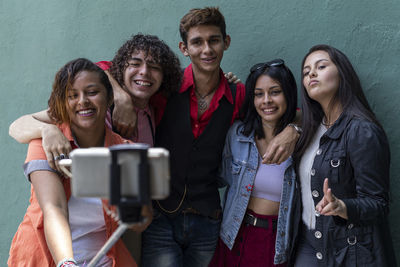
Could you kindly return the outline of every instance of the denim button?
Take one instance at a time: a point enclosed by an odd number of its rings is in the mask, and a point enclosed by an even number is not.
[[[320,239],[322,237],[322,233],[320,231],[316,231],[314,234],[317,239]]]
[[[316,255],[317,259],[322,260],[323,256],[321,252],[317,252]]]
[[[322,149],[318,149],[316,153],[317,155],[321,155],[322,153]]]
[[[313,190],[312,192],[312,196],[315,198],[319,197],[319,192],[317,190]]]
[[[315,169],[314,168],[310,170],[312,171],[310,172],[311,176],[314,176],[315,174]]]

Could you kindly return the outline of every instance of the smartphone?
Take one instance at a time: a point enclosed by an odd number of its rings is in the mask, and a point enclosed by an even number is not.
[[[109,148],[82,148],[73,150],[69,155],[70,159],[72,179],[71,180],[72,194],[76,197],[95,197],[108,199],[110,195],[110,179],[112,179],[110,170],[111,162],[111,153]],[[150,191],[151,198],[157,200],[165,199],[169,195],[170,189],[169,151],[163,148],[147,148],[147,156],[149,167]],[[138,196],[140,190],[138,172],[138,165],[140,162],[140,155],[132,151],[124,151],[118,154],[118,163],[120,167],[121,187],[121,196],[126,197],[134,197]],[[139,144],[130,144],[130,146],[141,145]]]

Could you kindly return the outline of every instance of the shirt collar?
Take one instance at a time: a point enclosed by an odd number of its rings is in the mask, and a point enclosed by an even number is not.
[[[72,147],[76,147],[77,148],[79,147],[71,131],[69,124],[65,123],[64,123],[60,125],[60,128],[65,137],[69,140]],[[112,137],[111,129],[105,126],[105,130],[104,147],[108,147],[112,145],[112,140],[111,135]]]
[[[143,113],[149,115],[147,116],[151,116],[151,112],[150,107],[149,105],[146,105],[146,107],[142,109],[143,108],[139,108],[135,106],[134,108],[136,112],[136,114],[140,114]]]
[[[219,73],[220,71],[220,78],[221,76],[220,82],[216,91],[216,94],[221,95],[222,98],[223,94],[232,105],[233,103],[233,99],[231,91],[228,83],[221,68],[220,67]],[[186,91],[191,88],[195,87],[193,76],[193,72],[192,65],[191,63],[184,71],[182,84],[181,88],[179,92],[182,93]]]

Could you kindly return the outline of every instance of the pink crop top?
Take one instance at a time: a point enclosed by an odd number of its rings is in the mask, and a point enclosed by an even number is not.
[[[258,168],[254,182],[252,191],[251,196],[254,197],[265,199],[277,202],[280,202],[281,197],[282,185],[284,177],[285,170],[286,170],[290,161],[288,159],[279,165],[277,164],[262,164],[260,163]],[[261,162],[261,156],[260,159]]]

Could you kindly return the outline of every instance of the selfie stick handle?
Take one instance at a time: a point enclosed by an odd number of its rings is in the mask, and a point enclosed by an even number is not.
[[[99,261],[111,248],[119,239],[126,230],[128,229],[129,225],[130,224],[122,223],[121,223],[114,233],[111,236],[101,249],[96,255],[90,262],[87,266],[88,267],[95,267],[96,265]]]

